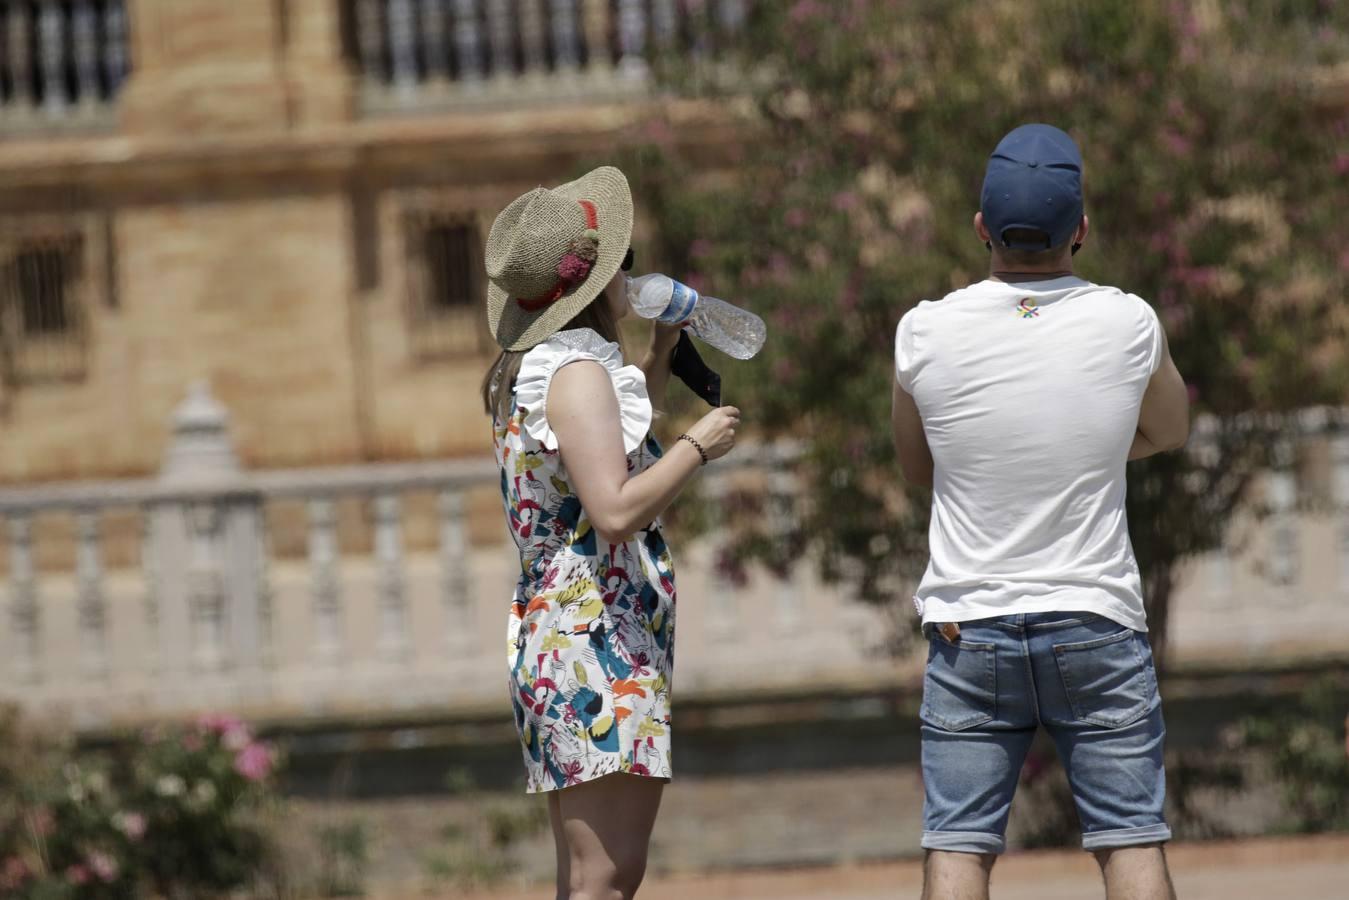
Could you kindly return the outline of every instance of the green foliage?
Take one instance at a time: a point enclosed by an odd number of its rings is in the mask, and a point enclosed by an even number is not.
[[[1289,831],[1314,832],[1349,829],[1349,725],[1349,712],[1344,683],[1341,679],[1328,678],[1308,690],[1298,703],[1271,714],[1248,717],[1241,725],[1239,739],[1242,746],[1268,754],[1272,771],[1283,787]]]
[[[341,897],[364,896],[366,873],[370,860],[370,849],[371,837],[369,828],[364,822],[353,821],[321,827],[317,833],[321,861],[319,881],[319,890],[323,897]]]
[[[1137,293],[1156,305],[1199,414],[1213,414],[1216,430],[1203,453],[1163,455],[1131,466],[1129,510],[1133,543],[1148,582],[1154,625],[1164,636],[1166,600],[1176,562],[1216,546],[1281,430],[1278,417],[1238,419],[1239,414],[1340,403],[1349,380],[1345,350],[1349,308],[1343,302],[1349,270],[1342,186],[1349,169],[1349,112],[1331,84],[1331,65],[1349,59],[1349,5],[1304,1],[1235,3],[919,0],[757,2],[734,56],[744,77],[711,101],[728,117],[746,106],[731,167],[708,173],[705,146],[690,147],[687,124],[656,121],[646,126],[647,141],[625,161],[640,209],[659,224],[654,256],[676,276],[764,314],[772,332],[766,350],[753,364],[725,366],[727,396],[762,434],[806,437],[810,488],[797,535],[782,534],[752,513],[741,518],[745,550],[761,553],[772,540],[812,545],[830,577],[851,583],[861,597],[893,597],[920,573],[926,557],[927,494],[901,485],[888,432],[894,326],[912,304],[985,277],[989,258],[970,226],[987,156],[1002,134],[1024,121],[1052,121],[1077,137],[1086,158],[1087,209],[1094,229],[1076,263],[1083,276]],[[709,79],[674,66],[664,71],[673,91],[707,96]]]
[[[275,762],[273,750],[256,740],[243,722],[223,717],[204,718],[193,728],[160,730],[145,736],[121,754],[77,754],[71,746],[23,729],[15,713],[5,712],[0,723],[0,888],[8,898],[96,900],[149,897],[212,897],[250,883],[266,863],[269,849],[257,818],[270,799],[270,778]]]
[[[456,769],[447,776],[446,782],[453,793],[470,797],[478,801],[479,813],[471,823],[456,821],[446,823],[440,830],[442,845],[424,856],[424,870],[432,881],[464,889],[497,884],[521,868],[516,860],[520,844],[533,838],[548,827],[548,808],[536,798],[515,797],[484,806],[484,798],[478,794],[471,775],[466,770]]]

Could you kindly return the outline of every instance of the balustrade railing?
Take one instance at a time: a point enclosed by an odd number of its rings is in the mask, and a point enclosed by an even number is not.
[[[490,459],[247,472],[240,468],[227,436],[228,414],[198,385],[175,414],[174,435],[158,478],[0,488],[0,520],[7,524],[8,580],[0,596],[7,617],[0,625],[0,694],[40,709],[68,711],[80,725],[95,726],[222,707],[274,716],[410,707],[459,707],[498,698],[505,604],[519,567],[507,542],[472,549],[469,528],[473,493],[495,492],[500,476]],[[61,519],[74,525],[63,537],[74,545],[68,567],[41,561],[38,523]],[[737,590],[718,581],[712,640],[731,637],[721,621],[739,621]],[[109,569],[103,550],[113,526],[140,538],[139,554],[120,553],[120,566]],[[796,453],[790,448],[766,448],[755,461],[788,472]],[[282,524],[305,537],[282,545],[268,528],[287,509],[296,514]],[[712,497],[736,466],[721,461],[708,472]],[[355,505],[366,513],[362,521],[342,516]]]
[[[112,122],[113,104],[129,70],[126,0],[0,0],[0,126],[7,129],[100,128]]]
[[[367,110],[390,111],[475,102],[524,103],[640,93],[648,87],[651,62],[657,54],[675,54],[691,64],[708,61],[745,20],[749,0],[431,0],[345,0],[352,33],[349,43],[361,80]]]
[[[65,712],[86,727],[184,714],[212,707],[271,717],[368,714],[402,708],[482,708],[503,700],[505,607],[519,565],[510,542],[470,545],[470,511],[500,480],[490,459],[246,472],[239,467],[226,437],[227,415],[198,387],[175,415],[175,435],[159,478],[0,489],[0,538],[7,541],[7,581],[0,592],[0,694],[39,710]],[[716,691],[730,679],[743,689],[812,684],[824,667],[845,681],[877,676],[873,648],[865,640],[885,629],[873,613],[815,581],[809,564],[754,586],[730,579],[716,556],[724,505],[749,490],[762,514],[786,524],[799,515],[798,448],[786,443],[749,448],[710,467],[702,482],[711,533],[680,551],[682,683],[689,692]],[[1176,648],[1248,642],[1253,651],[1311,634],[1332,642],[1349,636],[1349,415],[1318,409],[1304,414],[1262,482],[1267,518],[1253,520],[1257,539],[1198,561],[1173,615]],[[1309,504],[1294,461],[1313,445],[1330,497]],[[74,551],[64,568],[39,551],[53,519],[64,519]],[[1190,452],[1204,454],[1213,432],[1200,424]],[[367,511],[356,546],[351,539],[352,506]],[[269,532],[274,521],[295,532],[284,540]],[[140,535],[139,552],[129,552],[123,539]]]

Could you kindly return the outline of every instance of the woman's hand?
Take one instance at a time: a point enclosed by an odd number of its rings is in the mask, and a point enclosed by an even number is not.
[[[701,445],[709,460],[721,458],[730,452],[735,443],[735,433],[740,423],[740,412],[736,407],[727,406],[713,410],[686,432]]]
[[[667,354],[673,351],[679,340],[679,336],[687,323],[667,324],[653,320],[651,346],[653,351],[659,355]]]

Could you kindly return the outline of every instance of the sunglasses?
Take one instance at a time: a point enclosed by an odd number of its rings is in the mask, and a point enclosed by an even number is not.
[[[622,262],[620,268],[622,272],[627,272],[631,270],[634,264],[634,254],[632,248],[628,248]]]

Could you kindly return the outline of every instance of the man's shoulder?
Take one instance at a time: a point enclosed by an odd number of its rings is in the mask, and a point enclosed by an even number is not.
[[[1117,304],[1122,308],[1141,314],[1149,314],[1153,308],[1151,304],[1141,296],[1116,286],[1090,283],[1088,291],[1103,299],[1107,299]]]
[[[978,296],[985,292],[980,290],[980,284],[973,284],[952,291],[941,297],[935,299],[929,298],[919,300],[910,307],[905,314],[904,318],[912,321],[954,306],[962,299]]]

